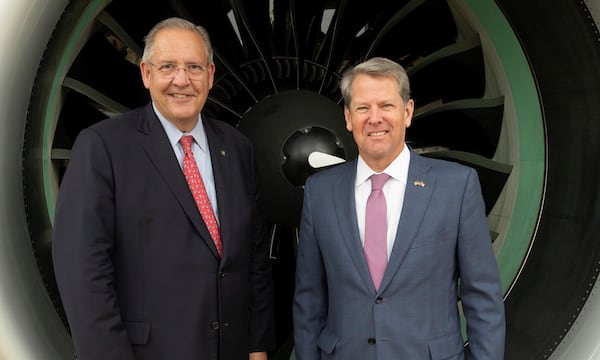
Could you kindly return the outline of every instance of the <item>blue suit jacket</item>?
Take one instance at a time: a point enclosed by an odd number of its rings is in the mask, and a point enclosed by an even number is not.
[[[61,185],[56,211],[53,248],[55,274],[77,352],[80,360],[166,360],[175,359],[248,360],[248,351],[269,350],[274,342],[272,330],[273,318],[271,277],[266,238],[259,237],[257,231],[260,224],[257,211],[252,148],[250,142],[229,124],[202,117],[210,149],[220,215],[223,256],[220,260],[215,246],[197,208],[166,134],[152,109],[150,105],[104,121],[81,132],[74,144],[70,161]]]
[[[464,349],[457,301],[460,296],[467,324],[469,347],[469,360],[503,360],[505,328],[501,283],[488,229],[478,177],[473,169],[450,162],[427,158],[411,153],[404,203],[393,249],[379,291],[374,288],[364,256],[357,225],[354,194],[356,160],[315,174],[306,183],[298,249],[294,311],[294,327],[296,360],[338,359],[385,360],[409,359],[463,359]]]

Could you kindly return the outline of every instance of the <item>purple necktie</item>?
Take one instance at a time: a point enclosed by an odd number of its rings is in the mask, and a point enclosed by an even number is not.
[[[378,290],[387,264],[387,210],[385,196],[382,190],[384,185],[390,177],[388,174],[376,174],[371,176],[371,185],[372,189],[367,201],[364,244],[364,251],[366,259],[376,291]]]

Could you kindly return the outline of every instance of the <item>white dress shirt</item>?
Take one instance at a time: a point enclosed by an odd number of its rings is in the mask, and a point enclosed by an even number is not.
[[[390,178],[385,184],[382,190],[386,198],[387,214],[387,255],[389,259],[394,243],[402,209],[407,181],[408,171],[410,159],[410,152],[405,144],[403,151],[393,161],[382,173],[390,174]],[[371,192],[371,183],[370,176],[376,174],[359,155],[357,163],[357,169],[355,185],[355,200],[357,220],[361,242],[364,246],[365,229],[366,207],[367,200]]]
[[[165,118],[156,108],[153,103],[153,107],[168,137],[181,168],[183,169],[183,164],[184,152],[183,147],[179,141],[183,135],[191,135],[195,138],[192,147],[192,151],[204,184],[208,196],[216,218],[219,224],[219,217],[217,200],[212,165],[208,143],[201,116],[200,115],[196,126],[190,132],[186,133],[181,132],[178,128]]]

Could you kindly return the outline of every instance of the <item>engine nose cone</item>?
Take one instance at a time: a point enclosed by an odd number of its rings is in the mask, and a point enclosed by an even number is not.
[[[295,226],[299,222],[302,200],[302,187],[307,177],[322,168],[309,165],[308,157],[313,153],[321,153],[342,159],[351,159],[357,156],[356,148],[350,133],[346,131],[342,106],[315,92],[298,90],[281,92],[265,98],[250,109],[239,123],[238,127],[255,145],[258,176],[258,184],[264,206],[265,215],[275,223]]]
[[[297,187],[302,187],[309,176],[328,165],[337,163],[336,159],[346,160],[345,152],[340,140],[330,131],[321,127],[309,127],[298,130],[289,136],[284,145],[283,150],[283,157],[282,172],[290,183]],[[317,163],[309,160],[312,156],[318,154],[323,154],[330,157],[334,160]]]

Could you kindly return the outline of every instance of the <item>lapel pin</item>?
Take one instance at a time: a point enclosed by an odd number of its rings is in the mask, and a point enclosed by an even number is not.
[[[414,186],[425,187],[425,183],[423,181],[419,180],[413,182]]]
[[[226,155],[226,151],[223,149],[220,150],[220,155],[223,157],[227,156]]]

